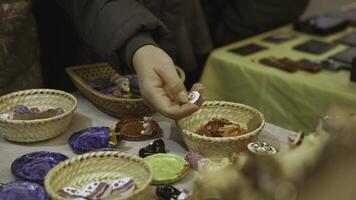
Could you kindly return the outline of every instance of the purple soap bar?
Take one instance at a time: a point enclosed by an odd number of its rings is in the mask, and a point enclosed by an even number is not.
[[[109,141],[110,131],[109,127],[92,127],[73,133],[70,137],[68,141],[68,142],[72,149],[75,153],[80,154],[85,153],[91,151],[96,151],[99,149],[108,148],[109,146]]]
[[[14,106],[11,110],[15,113],[22,114],[30,113],[30,109],[27,107],[23,105],[18,105]]]
[[[130,87],[132,87],[134,89],[139,90],[139,83],[137,77],[138,76],[133,76],[129,79],[130,83]]]
[[[63,161],[69,158],[64,155],[59,153],[43,151],[38,151],[40,152],[35,152],[23,155],[12,162],[11,169],[12,174],[18,179],[25,181],[35,182],[42,185],[45,177],[48,171],[53,167],[62,161]]]
[[[18,181],[14,181],[16,182],[11,182],[7,184],[0,186],[0,199],[3,200],[50,200],[46,191],[42,186],[32,182]]]

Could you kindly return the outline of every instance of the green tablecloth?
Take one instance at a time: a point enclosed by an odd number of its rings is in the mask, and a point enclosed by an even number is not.
[[[292,130],[301,130],[309,132],[315,130],[317,124],[320,118],[333,106],[338,106],[356,108],[356,83],[350,82],[350,72],[346,71],[332,72],[325,70],[316,74],[300,71],[292,74],[281,70],[265,66],[257,62],[260,58],[272,56],[279,57],[288,57],[297,60],[304,58],[312,60],[322,60],[347,48],[347,46],[339,45],[335,48],[319,56],[296,51],[291,48],[296,45],[312,38],[320,39],[330,42],[354,30],[350,28],[346,31],[322,38],[300,33],[297,33],[297,38],[278,45],[263,41],[261,39],[279,32],[293,32],[291,25],[258,36],[235,43],[213,51],[209,57],[202,75],[201,81],[205,86],[205,94],[209,100],[221,100],[238,102],[252,106],[264,113],[267,121]],[[242,56],[229,52],[228,49],[235,48],[252,42],[269,48],[268,49],[248,56]]]

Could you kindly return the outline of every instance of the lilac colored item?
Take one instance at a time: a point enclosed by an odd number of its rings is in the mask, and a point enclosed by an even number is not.
[[[14,113],[22,114],[29,113],[30,113],[30,109],[27,107],[23,105],[17,105],[15,106],[11,109]]]
[[[64,110],[61,108],[56,108],[55,111],[56,111],[56,115],[60,115],[64,113]]]
[[[136,76],[134,76],[128,80],[130,80],[130,87],[132,87],[134,89],[139,90],[139,84],[138,80]]]
[[[105,147],[107,148],[102,148],[94,150],[95,151],[118,151],[118,149],[117,148],[109,147]]]
[[[0,199],[3,200],[49,200],[48,194],[47,194],[46,190],[42,186],[32,182],[19,181],[15,181],[4,185],[0,186]]]
[[[80,154],[92,151],[96,151],[99,149],[107,148],[109,147],[109,143],[110,131],[109,127],[92,127],[73,133],[70,137],[68,141],[68,142],[72,149],[75,153]]]
[[[93,88],[97,90],[101,90],[105,88],[105,81],[103,79],[99,78],[97,79],[87,80],[86,83]]]
[[[114,90],[118,88],[117,86],[113,86],[111,87],[105,88],[98,91],[100,92],[107,95],[113,95]]]
[[[11,169],[12,174],[18,179],[25,181],[35,182],[39,184],[43,185],[44,178],[50,169],[62,161],[68,159],[68,157],[60,153],[43,151],[38,151],[40,152],[35,152],[23,155],[12,162]]]
[[[198,152],[192,151],[190,151],[186,153],[185,158],[185,159],[193,169],[198,169],[199,164],[199,160],[203,159],[203,158]]]
[[[34,107],[30,109],[30,112],[35,113],[39,113],[41,111],[36,107]]]

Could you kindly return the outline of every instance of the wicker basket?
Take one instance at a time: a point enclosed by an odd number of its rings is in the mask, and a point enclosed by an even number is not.
[[[96,64],[79,66],[70,67],[66,69],[67,72],[75,85],[96,107],[102,111],[112,116],[119,118],[129,116],[145,116],[153,114],[153,110],[145,104],[142,98],[125,98],[113,97],[103,94],[89,86],[86,81],[91,79],[100,78],[108,79],[112,74],[116,73],[114,69],[105,63]],[[177,67],[177,71],[179,75],[184,82],[185,79],[185,74],[183,70]]]
[[[90,183],[95,181],[112,182],[113,180],[127,177],[131,177],[134,181],[137,188],[132,194],[124,198],[118,198],[121,199],[133,199],[137,200],[141,199],[145,199],[145,195],[149,190],[149,186],[152,180],[152,171],[148,164],[141,158],[127,154],[110,151],[100,151],[102,152],[87,153],[67,160],[59,164],[50,170],[46,176],[44,184],[47,191],[53,200],[58,200],[65,199],[56,193],[64,187],[70,187],[81,188]],[[115,199],[109,196],[106,200]]]
[[[0,119],[0,132],[5,139],[17,142],[34,142],[49,139],[58,135],[64,131],[68,126],[72,118],[74,111],[77,106],[77,99],[72,95],[62,91],[47,89],[32,89],[28,90],[20,91],[8,94],[0,97],[0,113],[9,112],[13,106],[20,104],[31,107],[37,107],[42,110],[60,107],[64,110],[64,114],[45,119],[29,120],[6,120]]]
[[[220,101],[206,101],[198,111],[187,117],[177,121],[177,125],[189,150],[194,150],[207,157],[229,157],[236,153],[237,153],[247,150],[246,145],[250,142],[256,139],[258,135],[264,126],[265,123],[263,114],[252,107],[236,103]],[[197,129],[204,125],[213,118],[224,118],[237,123],[248,130],[246,134],[234,137],[225,137],[221,138],[202,136],[194,133]]]

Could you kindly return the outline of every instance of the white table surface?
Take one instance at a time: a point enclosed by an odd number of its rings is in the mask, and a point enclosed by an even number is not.
[[[74,93],[74,94],[78,100],[78,107],[70,124],[67,130],[59,136],[44,142],[30,143],[15,143],[7,141],[0,137],[0,183],[6,183],[14,180],[10,170],[12,161],[25,154],[36,151],[48,151],[59,152],[71,157],[75,156],[66,141],[73,132],[92,126],[110,126],[116,123],[118,120],[100,111],[78,92]],[[166,148],[169,152],[184,156],[187,151],[181,138],[172,120],[165,118],[158,114],[155,114],[154,118],[158,121],[163,131],[162,137],[166,144]],[[296,133],[267,123],[263,131],[262,130],[262,135],[274,135],[280,140],[281,148],[286,147],[288,136]],[[148,144],[153,140],[149,140],[145,141],[136,141],[132,142],[128,141],[122,141],[119,143],[118,150],[124,152],[137,155],[140,148]],[[196,176],[196,172],[191,169],[187,176],[176,184],[175,185],[176,187],[189,189],[192,185],[193,181]]]

